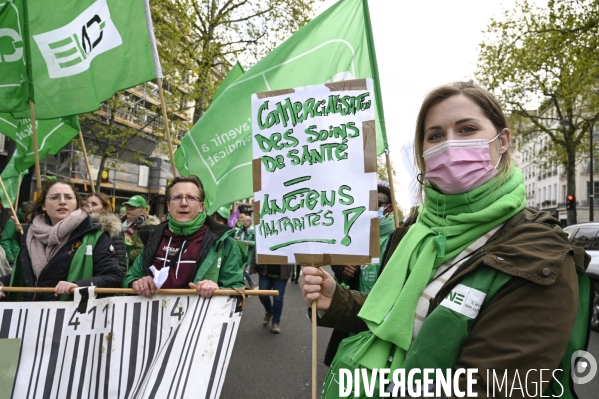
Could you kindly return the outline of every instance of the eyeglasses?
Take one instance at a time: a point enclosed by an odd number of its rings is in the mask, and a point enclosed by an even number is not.
[[[390,204],[379,200],[378,202],[378,206],[379,208],[383,206],[385,206],[385,207],[389,205]]]
[[[199,197],[189,196],[171,196],[170,201],[177,204],[181,203],[184,199],[188,202],[186,203],[191,205],[200,202],[202,202]]]
[[[59,194],[53,194],[55,195],[48,196],[45,198],[51,202],[59,202],[61,198],[64,198],[65,202],[68,202],[73,201],[77,198],[74,195],[68,194],[63,195]]]

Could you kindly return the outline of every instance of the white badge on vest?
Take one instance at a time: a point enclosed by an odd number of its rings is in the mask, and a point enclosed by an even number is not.
[[[484,292],[475,289],[459,283],[457,286],[453,288],[440,305],[462,314],[472,319],[476,319],[486,295]]]

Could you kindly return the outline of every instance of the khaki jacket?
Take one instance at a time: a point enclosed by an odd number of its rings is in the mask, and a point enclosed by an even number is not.
[[[513,277],[491,300],[482,307],[470,335],[464,343],[454,368],[478,368],[477,383],[474,387],[480,398],[492,396],[492,392],[487,393],[487,382],[492,385],[494,372],[496,381],[501,381],[506,373],[507,379],[501,392],[496,388],[496,397],[526,397],[526,388],[531,397],[536,388],[538,398],[548,385],[552,373],[562,358],[575,321],[578,304],[578,285],[575,267],[585,271],[591,258],[580,248],[571,245],[556,219],[546,213],[528,209],[524,209],[505,223],[485,244],[463,263],[431,301],[428,314],[434,310],[465,275],[474,271],[483,264],[497,269]],[[318,321],[318,325],[340,329],[356,334],[367,329],[366,325],[357,315],[367,295],[348,290],[338,285],[331,306]],[[411,224],[415,223],[415,215],[396,230],[391,240],[384,264],[388,261]],[[460,387],[466,389],[466,378],[460,380]],[[512,386],[524,388],[510,391]]]

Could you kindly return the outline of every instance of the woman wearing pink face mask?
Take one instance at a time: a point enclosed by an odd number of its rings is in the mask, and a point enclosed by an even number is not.
[[[420,179],[424,200],[417,215],[410,217],[392,236],[379,279],[368,295],[346,290],[321,269],[305,267],[302,288],[307,306],[317,299],[319,325],[341,329],[356,334],[343,341],[327,375],[323,397],[329,397],[339,390],[336,376],[340,368],[405,369],[406,377],[411,370],[476,368],[473,391],[485,398],[493,387],[493,374],[507,381],[500,396],[506,396],[505,387],[519,386],[538,395],[570,390],[568,373],[558,383],[552,372],[569,364],[573,349],[568,344],[570,337],[584,340],[588,333],[588,318],[576,315],[580,292],[590,296],[589,281],[579,272],[586,268],[590,259],[582,250],[571,245],[557,220],[546,213],[527,208],[523,176],[510,159],[511,133],[499,104],[490,93],[469,82],[440,87],[429,94],[420,108],[415,135],[415,156],[422,173]],[[466,393],[468,380],[465,373],[455,387]],[[589,307],[585,298],[580,305]]]

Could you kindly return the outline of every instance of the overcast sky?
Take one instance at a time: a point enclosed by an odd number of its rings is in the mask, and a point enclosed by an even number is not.
[[[378,63],[391,159],[397,172],[395,181],[397,200],[404,210],[410,207],[409,187],[411,182],[402,161],[400,151],[402,146],[413,139],[416,118],[419,107],[426,94],[436,87],[453,81],[474,79],[478,45],[483,39],[483,32],[492,17],[500,17],[505,9],[513,8],[516,0],[370,0],[369,4]],[[322,11],[335,3],[335,0],[327,0],[322,7]],[[546,0],[537,0],[536,4],[546,4]]]

